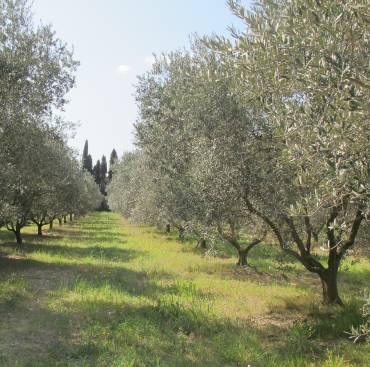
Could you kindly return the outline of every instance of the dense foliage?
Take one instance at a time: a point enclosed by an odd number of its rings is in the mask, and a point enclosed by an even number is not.
[[[242,32],[232,29],[233,42],[220,36],[194,41],[190,52],[175,52],[157,58],[152,70],[139,78],[137,95],[140,117],[136,125],[137,151],[126,155],[118,164],[108,194],[111,207],[138,221],[170,227],[178,227],[181,236],[186,229],[203,242],[226,241],[239,252],[239,265],[246,265],[248,251],[263,240],[267,232],[275,239],[282,251],[296,259],[309,271],[318,275],[322,283],[324,302],[342,304],[337,287],[337,275],[341,260],[355,244],[368,216],[370,195],[369,178],[369,85],[368,73],[369,15],[366,1],[266,0],[260,2],[249,12],[237,1],[229,1],[230,8],[246,25]],[[325,262],[318,255],[318,245],[326,252]],[[361,244],[367,246],[367,236],[362,234],[365,239]]]
[[[0,3],[0,169],[0,224],[14,232],[18,243],[22,242],[21,229],[32,221],[37,224],[39,235],[43,225],[52,223],[54,219],[70,214],[81,214],[95,208],[100,199],[99,192],[91,177],[80,167],[66,143],[69,126],[56,115],[66,102],[65,95],[74,85],[74,72],[78,64],[64,43],[59,40],[49,26],[35,26],[32,21],[31,13],[26,0],[7,0]]]

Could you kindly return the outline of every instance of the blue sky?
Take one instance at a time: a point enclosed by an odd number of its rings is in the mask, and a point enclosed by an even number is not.
[[[75,137],[69,144],[81,152],[85,139],[89,139],[89,150],[95,161],[104,154],[108,156],[114,147],[120,155],[125,151],[133,149],[133,124],[137,117],[137,110],[133,95],[135,90],[136,76],[150,69],[151,54],[165,52],[189,46],[189,35],[196,33],[201,35],[214,33],[228,35],[227,27],[233,24],[238,25],[238,20],[230,13],[225,0],[96,0],[33,0],[34,19],[46,23],[51,23],[59,38],[75,48],[75,57],[81,64],[77,73],[77,85],[68,96],[70,101],[65,112],[66,119],[80,123]]]

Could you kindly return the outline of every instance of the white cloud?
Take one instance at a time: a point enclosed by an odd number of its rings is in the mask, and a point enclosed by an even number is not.
[[[155,57],[153,56],[149,56],[144,59],[145,63],[149,64],[150,65],[154,64],[155,62]]]
[[[116,72],[122,75],[127,75],[132,69],[132,67],[128,65],[122,64],[123,65],[119,65],[116,70],[118,71]]]

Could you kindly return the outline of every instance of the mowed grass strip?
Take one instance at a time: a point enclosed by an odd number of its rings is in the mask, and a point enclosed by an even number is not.
[[[0,366],[249,366],[368,366],[369,344],[353,345],[344,333],[353,324],[361,322],[359,302],[355,300],[370,281],[370,267],[367,261],[354,262],[348,257],[340,282],[341,292],[348,305],[343,309],[325,309],[320,306],[321,298],[318,279],[265,245],[255,249],[250,261],[256,268],[237,269],[233,256],[210,257],[195,249],[192,242],[178,243],[175,234],[167,236],[152,228],[129,224],[114,213],[93,213],[78,221],[56,228],[41,238],[34,235],[35,227],[27,227],[24,248],[16,250],[11,233],[0,231]]]

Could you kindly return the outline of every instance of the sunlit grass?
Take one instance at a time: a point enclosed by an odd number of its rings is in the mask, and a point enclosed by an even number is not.
[[[355,300],[369,281],[370,267],[367,261],[356,262],[349,258],[345,260],[339,287],[345,300],[351,301],[345,309],[328,310],[320,306],[321,295],[319,280],[288,259],[279,259],[278,252],[265,245],[253,250],[250,261],[256,268],[238,269],[231,252],[225,251],[223,256],[210,257],[195,249],[193,242],[179,243],[175,235],[167,236],[152,228],[129,224],[113,213],[95,213],[77,222],[59,227],[39,238],[32,227],[26,228],[24,249],[16,249],[10,233],[0,232],[0,350],[0,366],[254,366],[367,366],[368,345],[353,345],[343,332],[353,323],[359,322],[360,303]]]

